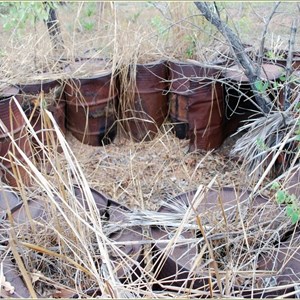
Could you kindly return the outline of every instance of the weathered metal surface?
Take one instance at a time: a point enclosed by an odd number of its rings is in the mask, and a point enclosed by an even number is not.
[[[205,150],[209,150],[217,148],[224,142],[224,114],[223,93],[223,89],[220,83],[206,80],[200,81],[191,82],[191,86],[195,92],[189,96],[188,117],[190,143],[189,151],[194,151],[200,149]]]
[[[166,253],[168,244],[174,236],[178,228],[158,227],[151,227],[152,238],[158,242],[154,244],[154,266],[156,273],[156,277],[159,281],[156,287],[158,289],[168,289],[168,286],[174,286],[181,287],[183,293],[186,287],[196,289],[205,296],[216,295],[221,295],[215,275],[209,271],[210,265],[205,264],[205,260],[191,273],[191,269],[197,257],[202,250],[202,245],[196,242],[202,237],[201,231],[192,229],[183,229],[176,243],[172,248],[172,252]],[[270,230],[276,230],[281,222],[273,219],[274,214],[280,213],[280,210],[274,212],[274,205],[265,198],[258,196],[249,200],[250,191],[237,191],[232,188],[224,188],[219,191],[211,189],[205,194],[200,204],[194,208],[195,212],[199,215],[202,225],[207,226],[218,220],[226,218],[226,223],[229,227],[229,222],[234,222],[236,216],[247,209],[248,213],[244,222],[247,222],[247,228],[268,222],[270,223],[266,229],[260,229],[266,233]],[[168,201],[170,204],[162,206],[159,210],[160,212],[169,213],[181,212],[191,206],[192,201],[197,191],[192,191],[177,196]],[[243,287],[235,287],[231,292],[236,295],[238,290],[243,289]],[[221,288],[225,291],[225,283],[222,282]],[[194,239],[194,241],[186,241],[186,239]],[[166,240],[166,242],[159,242],[159,240]],[[223,265],[218,265],[221,270]],[[250,290],[245,287],[245,292]],[[223,264],[220,260],[219,264]],[[210,294],[211,288],[213,292]]]
[[[242,123],[258,112],[258,108],[247,99],[249,98],[255,101],[255,98],[248,80],[244,73],[237,65],[234,65],[227,69],[222,73],[226,81],[224,88],[225,112],[225,135],[227,136],[235,132]],[[278,82],[280,78],[284,73],[284,68],[274,64],[262,64],[261,76],[262,82],[270,82],[271,86],[274,82]],[[277,100],[277,105],[280,105],[281,97],[279,97],[279,91],[273,90],[270,86],[266,89],[272,101]]]
[[[20,206],[22,202],[16,193],[12,191],[7,189],[7,190],[2,189],[0,192],[0,220],[6,219],[7,217],[7,212],[9,211],[13,211],[15,208]]]
[[[268,250],[261,254],[257,262],[257,272],[253,272],[251,280],[260,286],[252,290],[248,288],[248,290],[240,286],[240,293],[245,298],[270,298],[281,297],[284,295],[290,294],[289,298],[299,298],[299,289],[298,285],[300,281],[300,250],[299,246],[300,242],[300,232],[299,229],[290,235],[293,235],[285,241],[273,246],[268,247]]]
[[[31,118],[31,125],[33,126],[34,130],[37,135],[39,140],[45,145],[47,145],[47,136],[53,134],[55,140],[57,140],[57,135],[54,129],[50,132],[52,128],[45,127],[45,125],[42,125],[42,117],[41,113],[38,108],[35,112],[31,111],[27,111],[27,116]],[[65,121],[65,109],[66,105],[64,100],[60,100],[62,101],[52,103],[47,106],[47,111],[48,110],[52,113],[53,117],[63,134],[67,133],[66,132]],[[36,158],[42,159],[43,155],[43,151],[41,149],[37,140],[32,136],[32,143],[35,149]],[[62,148],[58,145],[56,149],[57,152],[62,152]],[[31,116],[32,112],[34,114]]]
[[[63,91],[61,84],[58,80],[42,79],[39,80],[31,81],[26,84],[20,85],[21,91],[22,92],[21,97],[23,98],[22,102],[23,108],[28,118],[31,118],[31,124],[38,136],[39,140],[43,142],[46,146],[47,142],[46,135],[48,135],[51,128],[44,128],[42,124],[42,118],[38,105],[33,113],[35,102],[40,101],[46,101],[47,109],[52,113],[55,120],[64,135],[66,131],[65,122],[65,101]],[[41,159],[43,155],[38,155],[41,150],[37,142],[33,136],[32,141],[35,151],[35,157]],[[63,150],[59,147],[57,147],[56,151],[60,152]],[[44,95],[44,98],[41,98],[42,91]],[[56,139],[56,134],[53,130],[53,134]]]
[[[223,141],[223,116],[224,112],[223,101],[223,92],[221,84],[216,79],[220,76],[220,72],[212,66],[205,66],[200,64],[171,61],[169,64],[170,72],[170,94],[169,98],[170,114],[171,120],[174,124],[175,133],[178,138],[190,138],[190,151],[194,151],[200,149],[207,150],[219,147]]]
[[[38,96],[41,92],[42,91],[46,94],[50,92],[51,90],[56,88],[60,85],[59,81],[50,79],[41,79],[33,81],[28,81],[28,83],[24,84],[19,84],[20,89],[23,94],[28,95],[34,95]],[[46,76],[46,74],[43,75]]]
[[[14,163],[12,164],[10,160],[9,153],[10,152],[14,153],[17,158],[22,162],[25,162],[18,150],[16,150],[14,145],[10,139],[9,134],[11,135],[18,146],[28,156],[30,156],[30,148],[29,139],[26,133],[25,128],[25,122],[19,109],[12,96],[14,96],[19,103],[20,101],[18,96],[19,90],[18,88],[11,86],[5,86],[0,93],[0,119],[5,127],[7,128],[8,132],[6,130],[0,129],[0,161],[3,167],[1,168],[3,179],[12,186],[17,186],[16,179],[12,173],[12,168],[17,166]],[[22,166],[18,167],[22,180],[25,185],[30,185],[29,176]]]
[[[167,78],[168,80],[168,72],[166,64],[164,61],[155,61],[155,62],[144,64],[137,64],[135,67],[135,90],[133,103],[128,103],[124,116],[125,119],[124,124],[130,137],[134,139],[135,141],[150,140],[157,134],[161,125],[167,117],[168,112],[167,97],[166,92],[168,88]]]
[[[143,248],[142,243],[137,243],[143,239],[142,230],[140,227],[133,227],[131,228],[123,228],[116,230],[108,236],[112,243],[117,242],[118,244],[113,248],[109,249],[109,255],[115,272],[121,282],[132,282],[140,277],[143,264]],[[22,225],[22,229],[25,230],[26,226],[30,226],[30,219],[44,223],[48,221],[51,215],[51,210],[46,203],[32,199],[28,199],[25,204],[20,203],[18,198],[15,199],[13,195],[5,195],[11,198],[6,205],[3,201],[2,195],[0,192],[0,209],[7,208],[7,204],[11,209],[14,226],[18,226]],[[121,225],[126,213],[130,212],[129,208],[125,207],[110,199],[105,195],[93,189],[90,189],[97,209],[98,208],[104,227],[107,221],[113,224]],[[8,258],[4,263],[4,274],[9,282],[14,283],[15,291],[10,297],[28,297],[29,292],[21,276],[18,271],[16,264]],[[73,186],[74,193],[77,200],[87,212],[91,209],[85,194],[78,186]],[[4,219],[0,227],[3,241],[8,238],[7,234],[11,224],[7,219],[5,214]],[[133,244],[127,244],[132,240]],[[102,293],[98,289],[97,294]],[[128,255],[131,259],[124,256]],[[61,200],[57,198],[59,203]]]
[[[298,198],[299,200],[300,196],[300,167],[298,167],[298,168],[296,171],[292,172],[287,181],[287,191],[291,194],[295,194]]]
[[[66,121],[67,127],[75,137],[83,143],[95,146],[99,146],[112,142],[116,135],[116,107],[118,103],[118,94],[112,74],[111,70],[101,72],[101,68],[98,75],[95,71],[95,62],[92,63],[92,72],[89,79],[88,75],[81,78],[79,74],[77,78],[72,79],[67,82],[64,90],[66,97]],[[73,69],[80,68],[80,66],[87,62],[80,61],[71,66]],[[100,61],[99,63],[99,69],[101,66]]]
[[[15,97],[18,102],[20,102],[20,98],[18,97],[19,89],[16,87],[8,85],[0,88],[0,119],[7,128],[9,132],[17,132],[23,127],[25,123],[23,118],[15,102],[11,97]],[[0,138],[4,138],[8,135],[0,127]]]

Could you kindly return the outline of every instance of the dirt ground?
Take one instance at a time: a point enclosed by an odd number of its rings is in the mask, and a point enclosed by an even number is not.
[[[206,186],[214,179],[214,186],[233,186],[237,188],[247,186],[251,187],[251,179],[247,177],[240,163],[230,157],[230,151],[237,137],[230,137],[225,140],[222,146],[214,151],[200,151],[188,154],[188,140],[180,140],[172,132],[160,133],[150,142],[137,143],[124,138],[117,137],[113,143],[102,147],[95,147],[82,144],[68,132],[66,138],[84,171],[90,186],[106,194],[115,200],[132,208],[144,208],[155,210],[160,206],[160,202],[181,193],[198,188],[201,184]]]

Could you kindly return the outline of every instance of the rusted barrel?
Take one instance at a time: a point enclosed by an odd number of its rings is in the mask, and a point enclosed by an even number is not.
[[[243,71],[236,65],[235,65],[222,72],[225,79],[224,89],[225,109],[225,131],[226,137],[234,132],[241,126],[242,122],[254,115],[259,115],[259,111],[257,107],[248,100],[248,98],[255,100],[248,78],[245,76]],[[280,106],[282,101],[282,93],[274,88],[275,86],[275,82],[280,82],[280,78],[284,73],[284,68],[274,64],[263,64],[261,72],[261,80],[262,85],[266,83],[268,85],[266,89],[269,96],[274,101],[274,105]]]
[[[132,101],[131,101],[125,105],[124,118],[124,127],[126,128],[129,135],[134,141],[151,140],[158,132],[160,127],[166,118],[168,113],[167,97],[166,93],[168,88],[167,78],[168,80],[168,72],[166,64],[164,61],[156,61],[145,64],[138,64],[133,67],[130,67],[130,73],[134,72],[135,80],[135,89]]]
[[[63,92],[62,85],[58,80],[48,79],[40,79],[36,80],[32,80],[25,84],[20,85],[21,91],[22,101],[22,105],[27,117],[31,119],[31,123],[40,141],[47,145],[47,135],[49,135],[49,130],[51,130],[56,139],[56,134],[53,130],[51,124],[45,124],[40,110],[40,106],[46,105],[46,109],[52,113],[55,120],[64,135],[66,131],[65,122],[65,101]],[[32,143],[36,150],[36,156],[43,157],[38,153],[41,151],[38,142],[32,137]],[[57,147],[56,149],[59,153],[62,151],[61,147]],[[37,103],[41,101],[45,101],[45,103]],[[43,98],[41,98],[41,94],[43,91]],[[37,105],[35,108],[35,104]]]
[[[192,207],[194,212],[191,217],[195,222],[195,228],[189,227],[183,228],[175,243],[169,249],[171,240],[175,238],[179,226],[155,226],[151,227],[151,234],[154,241],[153,253],[154,271],[157,282],[155,289],[172,290],[172,287],[179,287],[183,294],[186,289],[192,289],[200,295],[210,297],[225,295],[226,286],[226,279],[218,283],[217,276],[214,272],[215,267],[205,262],[211,258],[208,250],[203,248],[206,243],[195,216],[199,217],[208,241],[213,248],[214,260],[218,265],[218,271],[228,270],[226,255],[230,258],[236,247],[234,240],[239,234],[243,234],[243,230],[239,231],[242,226],[241,214],[243,214],[245,229],[250,233],[257,224],[268,224],[268,227],[260,227],[256,229],[261,235],[261,240],[253,241],[259,244],[268,239],[271,229],[275,232],[282,221],[278,219],[274,219],[274,215],[285,214],[272,201],[260,196],[250,199],[250,191],[239,191],[232,188],[212,189],[207,190],[198,206],[192,203],[197,190],[181,194],[171,199],[158,210],[163,213],[181,214]],[[227,295],[237,295],[237,290],[249,291],[249,286],[238,286],[238,279],[235,283],[234,278],[229,278],[231,289]],[[255,252],[249,256],[249,262],[255,256]],[[225,251],[226,246],[230,248],[229,252]],[[231,235],[232,239],[228,238],[227,234]],[[232,244],[227,244],[230,239]],[[201,254],[202,259],[198,258]]]
[[[169,103],[170,107],[170,114],[171,120],[174,124],[176,136],[180,138],[190,138],[190,147],[189,151],[194,151],[200,149],[207,150],[219,147],[223,142],[223,109],[223,91],[222,86],[218,80],[220,73],[213,66],[209,67],[199,64],[171,61],[169,65],[170,71],[170,79],[171,81]]]
[[[294,52],[293,55],[292,66],[295,71],[300,71],[300,52],[298,51],[296,52]]]
[[[22,115],[12,97],[13,95],[20,103],[19,95],[19,89],[16,87],[8,85],[1,86],[0,97],[0,119],[20,149],[28,156],[30,156],[30,148],[29,139],[25,129],[25,121],[22,116]],[[15,159],[10,160],[9,152],[13,153],[17,159],[24,163],[24,159],[14,145],[8,134],[5,130],[0,129],[0,158],[2,175],[5,181],[12,186],[17,186],[16,172],[19,173],[18,179],[22,180],[23,184],[28,185],[30,184],[30,177],[24,168],[15,161]]]
[[[284,50],[279,50],[275,51],[271,49],[265,49],[264,51],[263,62],[267,64],[275,64],[281,66],[285,68],[287,66],[288,56],[288,51]],[[291,65],[294,70],[299,70],[300,68],[300,52],[295,50],[292,54],[292,58]],[[256,58],[259,57],[257,53]]]
[[[76,138],[83,143],[95,146],[100,146],[111,143],[114,139],[117,133],[116,122],[116,107],[118,103],[118,94],[115,81],[112,77],[112,69],[105,69],[105,62],[102,60],[82,60],[74,63],[67,67],[67,71],[73,79],[68,80],[65,86],[66,104],[66,123],[67,127]]]

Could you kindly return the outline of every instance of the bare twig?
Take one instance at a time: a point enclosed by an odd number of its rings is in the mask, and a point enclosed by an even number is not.
[[[260,70],[263,60],[264,50],[265,40],[269,25],[273,17],[276,12],[277,9],[281,2],[276,2],[269,16],[265,22],[265,24],[263,32],[261,37],[261,41],[259,51],[257,60],[258,66],[258,72],[260,72]]]
[[[287,60],[286,71],[286,82],[284,88],[284,98],[283,107],[285,111],[290,105],[289,100],[291,92],[290,88],[290,84],[289,80],[288,80],[292,72],[292,63],[294,48],[296,34],[297,30],[298,20],[296,19],[294,19],[292,23],[290,36],[289,43],[289,47]]]

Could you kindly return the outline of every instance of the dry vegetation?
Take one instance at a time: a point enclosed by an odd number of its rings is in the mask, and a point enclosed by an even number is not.
[[[188,141],[176,138],[172,131],[172,125],[166,122],[153,140],[136,143],[125,137],[120,125],[116,139],[110,144],[100,147],[83,145],[68,132],[65,137],[54,127],[62,152],[58,154],[55,140],[52,134],[47,148],[39,141],[47,160],[32,163],[26,158],[28,172],[32,175],[32,187],[25,187],[20,177],[18,191],[26,209],[37,201],[46,212],[46,217],[35,219],[31,216],[26,224],[14,224],[11,217],[2,231],[4,242],[1,248],[1,261],[13,256],[18,272],[22,275],[31,296],[64,298],[76,295],[84,297],[100,290],[103,298],[118,297],[158,297],[235,296],[234,287],[244,285],[250,290],[261,286],[268,274],[255,274],[258,257],[265,255],[276,242],[286,239],[286,232],[294,228],[284,214],[284,209],[277,205],[269,184],[274,178],[274,174],[267,172],[261,177],[249,176],[244,164],[228,156],[236,137],[229,137],[220,149],[209,152],[201,151],[193,153],[188,153]],[[58,53],[54,51],[45,25],[41,22],[22,30],[1,31],[2,40],[6,41],[1,48],[1,76],[11,83],[18,84],[31,82],[39,78],[42,70],[47,72],[47,78],[66,78],[70,75],[61,69],[63,59],[72,61],[77,57],[109,58],[115,76],[126,73],[129,64],[142,63],[162,58],[193,59],[206,62],[215,58],[220,50],[229,49],[220,34],[205,21],[192,3],[180,2],[168,3],[78,2],[59,7],[58,12],[64,43],[62,52]],[[133,225],[145,223],[175,228],[173,243],[189,228],[197,229],[197,235],[191,238],[190,247],[198,249],[192,267],[198,275],[208,270],[213,279],[207,290],[171,288],[167,291],[153,291],[152,286],[156,281],[150,255],[152,244],[145,242],[143,262],[146,266],[135,282],[131,282],[129,274],[127,283],[121,283],[115,271],[116,261],[111,260],[111,254],[118,256],[122,267],[132,270],[132,260],[108,235],[119,229],[130,231]],[[206,186],[219,190],[225,187],[233,187],[236,192],[255,189],[255,193],[270,197],[268,204],[252,212],[244,202],[238,210],[238,218],[234,209],[224,212],[223,208],[195,213],[192,209],[171,207],[178,213],[161,217],[156,212],[162,203],[184,192],[198,190],[193,202],[196,209],[207,193]],[[235,26],[243,42],[259,46],[264,17],[272,3],[239,3],[220,3],[220,15],[228,15],[229,25]],[[299,13],[296,3],[282,3],[279,14],[274,17],[267,38],[267,46],[287,47],[291,16]],[[107,222],[102,219],[88,187],[103,193],[113,200],[135,210],[126,221],[132,225],[127,228],[121,221]],[[81,186],[87,205],[78,202],[73,188],[74,184]],[[149,232],[146,226],[139,226],[137,245],[142,237],[149,242]],[[296,238],[290,242],[291,251],[299,251]],[[40,106],[47,124],[52,117]],[[33,129],[27,121],[29,135],[36,138]],[[124,104],[127,100],[125,92],[120,99]],[[225,286],[223,292],[218,291],[222,282]],[[300,44],[300,38],[296,38],[296,49]],[[262,227],[255,227],[257,222],[263,223]],[[172,251],[171,242],[167,250]],[[2,288],[2,295],[7,296]]]

